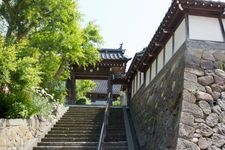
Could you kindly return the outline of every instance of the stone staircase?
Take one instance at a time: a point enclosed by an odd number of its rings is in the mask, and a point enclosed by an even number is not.
[[[38,143],[36,147],[32,148],[35,150],[55,150],[59,149],[68,150],[73,150],[77,149],[82,150],[95,150],[97,149],[99,137],[100,135],[104,112],[105,108],[95,107],[70,107],[68,111],[64,115],[54,126],[42,140]],[[122,108],[111,108],[110,111],[109,121],[109,125],[107,129],[107,134],[105,142],[106,142],[104,150],[128,150],[128,146],[127,146],[125,126],[124,125],[123,112]]]

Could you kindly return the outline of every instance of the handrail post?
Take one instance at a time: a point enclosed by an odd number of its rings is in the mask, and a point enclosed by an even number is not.
[[[104,114],[103,123],[101,128],[101,132],[99,140],[98,149],[99,150],[104,150],[104,140],[106,136],[106,128],[108,124],[109,111],[111,103],[111,92],[108,93],[107,103]]]

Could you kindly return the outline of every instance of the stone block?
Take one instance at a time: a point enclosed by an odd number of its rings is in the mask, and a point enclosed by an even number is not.
[[[206,92],[205,87],[201,85],[198,83],[185,80],[184,81],[184,88],[189,91],[192,92],[201,91]]]
[[[211,113],[211,108],[208,102],[206,101],[199,101],[199,106],[207,116],[208,115]]]
[[[194,116],[192,114],[184,112],[182,112],[181,115],[180,119],[181,123],[191,126],[195,125],[194,124]]]
[[[200,150],[200,148],[194,143],[184,139],[180,138],[178,138],[177,146],[176,150]]]
[[[220,93],[223,91],[223,86],[222,86],[218,84],[212,84],[211,86],[212,90]]]
[[[214,80],[213,76],[203,76],[198,78],[198,83],[199,83],[204,86],[210,85],[210,84],[214,83]]]
[[[212,90],[210,86],[205,86],[206,92],[210,94],[212,94]]]
[[[215,74],[224,79],[225,79],[225,72],[223,70],[219,69],[215,69]]]
[[[221,150],[221,149],[213,145],[207,148],[209,149],[206,150]]]
[[[218,133],[225,136],[225,124],[224,123],[220,123],[216,126],[218,127]]]
[[[8,119],[6,125],[9,126],[26,126],[27,124],[25,119]]]
[[[189,90],[183,90],[183,100],[191,103],[195,103],[196,102],[196,98],[193,93],[188,91]]]
[[[179,126],[179,136],[185,138],[192,138],[195,131],[195,128],[185,124],[180,123]]]
[[[197,125],[196,129],[196,133],[198,133],[205,137],[209,137],[214,133],[212,128],[211,128],[205,124],[203,123],[201,123]]]
[[[194,116],[199,118],[203,118],[204,117],[202,109],[197,105],[195,104],[190,103],[183,101],[182,107],[182,111],[185,112],[187,112],[193,115]]]
[[[214,76],[214,80],[216,84],[220,84],[223,83],[224,84],[225,79],[220,77],[221,76],[215,75]]]
[[[225,123],[225,112],[221,112],[219,115],[219,120],[221,123]]]
[[[222,111],[219,105],[214,106],[212,107],[212,111],[218,114],[219,116],[222,112]]]
[[[199,138],[198,143],[199,148],[201,149],[205,149],[212,145],[212,140],[210,139],[203,138]]]
[[[215,100],[219,99],[221,95],[220,92],[218,92],[214,91],[212,94],[213,99]]]
[[[213,134],[212,139],[212,144],[218,147],[220,147],[224,145],[225,143],[225,136],[218,134],[214,133],[216,134]]]
[[[197,75],[187,72],[184,72],[184,79],[186,79],[188,81],[197,82]]]
[[[193,56],[200,59],[202,58],[204,50],[201,48],[197,49],[199,48],[192,48],[191,50],[187,50],[187,54],[185,55],[189,56],[193,57]]]
[[[219,117],[216,113],[213,113],[209,114],[209,115],[206,119],[206,124],[211,127],[213,127],[218,124]]]
[[[216,61],[215,60],[215,59],[212,53],[208,51],[203,51],[202,58],[206,60]]]
[[[189,65],[196,66],[200,66],[200,61],[201,63],[200,58],[193,56],[188,55],[187,57],[186,55],[185,63]]]
[[[211,102],[209,101],[213,101],[213,97],[209,94],[201,91],[198,91],[197,90],[196,95],[197,100],[202,100]]]
[[[2,129],[6,127],[6,119],[0,119],[0,129]]]
[[[221,108],[222,111],[225,111],[225,100],[223,99],[219,99],[218,98],[217,103]]]
[[[215,64],[210,60],[201,60],[201,68],[204,69],[214,69],[215,68]]]
[[[198,76],[204,76],[205,75],[204,70],[197,66],[189,66],[185,68],[185,72],[188,72],[194,74]]]

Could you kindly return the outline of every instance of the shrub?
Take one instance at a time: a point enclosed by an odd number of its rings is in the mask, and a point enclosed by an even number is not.
[[[32,105],[32,102],[29,96],[24,93],[20,92],[21,93],[4,94],[0,94],[1,95],[0,98],[0,117],[3,118],[28,118],[37,112],[37,111],[36,107]]]
[[[81,105],[85,105],[88,101],[89,100],[85,97],[83,97],[79,98],[76,102],[76,104]]]
[[[122,104],[120,97],[121,96],[118,96],[115,101],[112,102],[112,105],[115,106],[121,106]]]
[[[115,100],[117,101],[113,101],[112,104],[114,106],[121,106],[122,105],[120,100]]]

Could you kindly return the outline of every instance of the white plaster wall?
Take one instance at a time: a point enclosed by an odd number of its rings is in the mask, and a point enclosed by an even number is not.
[[[150,82],[150,77],[151,67],[149,67],[146,73],[146,86],[148,86]]]
[[[144,82],[144,74],[145,73],[141,72],[141,84],[140,85],[142,86]]]
[[[132,89],[131,93],[131,97],[133,97],[134,93],[134,80],[132,80],[132,87],[131,91]]]
[[[169,61],[173,54],[171,53],[173,53],[172,48],[173,43],[172,45],[173,41],[173,37],[171,37],[167,43],[165,47],[165,64]]]
[[[134,96],[137,90],[137,75],[135,75],[134,82]]]
[[[153,80],[155,78],[156,74],[156,60],[154,60],[153,64],[152,62],[151,71],[151,80]]]
[[[164,61],[163,63],[164,57],[164,49],[159,53],[158,58],[157,69],[157,73],[160,72],[164,65]]]
[[[185,23],[185,19],[183,19],[183,20],[177,29],[174,34],[175,36],[174,35],[175,39],[174,37],[175,42],[175,46],[174,53],[180,48],[185,41],[186,39],[186,34]]]
[[[202,40],[217,41],[223,42],[223,38],[222,34],[221,29],[218,18],[207,17],[197,16],[189,15],[189,33],[190,39]]]

